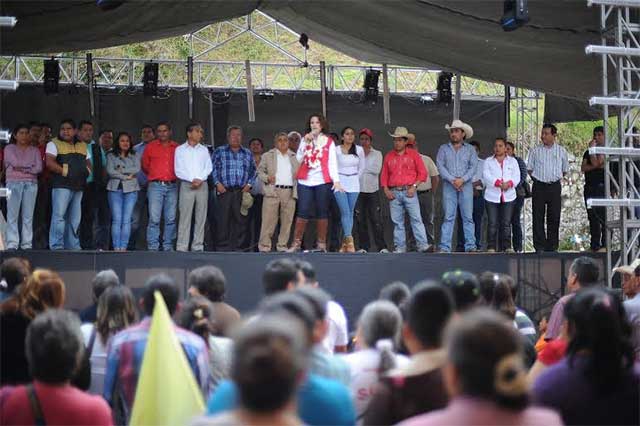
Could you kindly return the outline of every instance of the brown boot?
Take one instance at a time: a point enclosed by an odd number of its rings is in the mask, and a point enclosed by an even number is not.
[[[328,219],[317,219],[317,230],[316,228],[317,235],[317,249],[326,252],[327,250],[327,246],[326,241],[328,226]]]
[[[347,251],[347,240],[348,239],[344,238],[341,246],[339,250],[339,253],[346,253]]]
[[[302,241],[306,228],[308,221],[307,219],[297,218],[296,217],[296,221],[294,231],[294,239],[291,247],[286,251],[290,253],[299,252],[301,249]]]
[[[345,237],[343,245],[344,249],[345,247],[345,252],[350,253],[355,253],[355,247],[354,240],[352,236],[347,236],[349,237]]]

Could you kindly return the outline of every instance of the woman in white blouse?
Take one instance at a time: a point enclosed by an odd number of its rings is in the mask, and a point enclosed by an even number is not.
[[[344,191],[336,191],[334,195],[340,211],[344,237],[342,245],[339,251],[351,253],[355,252],[354,240],[352,234],[355,207],[360,191],[360,179],[365,167],[365,156],[363,148],[355,143],[356,134],[354,129],[350,127],[346,127],[341,131],[342,144],[338,147],[337,152],[338,173],[340,177],[340,182]]]
[[[515,158],[506,155],[506,141],[502,138],[497,138],[494,147],[494,155],[484,160],[483,180],[486,188],[484,194],[486,208],[488,219],[488,243],[487,248],[489,252],[495,252],[498,247],[496,243],[500,235],[500,248],[509,253],[513,253],[511,242],[511,229],[510,225],[516,196],[515,186],[520,182],[520,171],[518,163]]]

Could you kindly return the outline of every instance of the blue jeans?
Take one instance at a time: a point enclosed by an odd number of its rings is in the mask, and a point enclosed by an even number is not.
[[[340,211],[344,237],[351,237],[353,228],[355,207],[359,194],[358,192],[335,192],[334,195]]]
[[[136,191],[124,193],[121,190],[117,191],[108,191],[108,199],[111,212],[112,220],[111,228],[112,232],[112,242],[114,250],[126,249],[128,244],[131,231],[132,216],[133,210],[137,200],[138,192]]]
[[[476,246],[479,251],[482,247],[482,230],[483,218],[485,210],[485,202],[483,192],[478,195],[473,195],[473,214],[472,214],[475,230],[475,236]],[[465,239],[463,229],[463,225],[459,207],[456,222],[458,227],[457,240],[458,238],[456,250],[459,251],[465,251]]]
[[[406,191],[392,190],[395,197],[390,203],[390,207],[391,219],[394,225],[394,238],[395,250],[401,252],[406,251],[405,214],[405,210],[409,217],[411,226],[418,250],[426,250],[429,246],[425,228],[422,219],[418,197],[416,192],[413,197],[408,197]]]
[[[11,191],[11,195],[7,201],[7,216],[6,245],[7,249],[16,249],[19,247],[22,249],[32,249],[32,243],[33,229],[32,227],[34,210],[38,187],[37,182],[25,181],[8,181],[6,187]],[[22,231],[20,236],[18,225],[20,213],[22,222]]]
[[[173,251],[173,243],[176,237],[176,221],[177,197],[177,186],[175,183],[171,184],[163,184],[156,182],[149,182],[147,193],[148,199],[149,221],[147,228],[147,241],[149,250],[158,250],[160,245],[160,224],[161,218],[164,214],[163,247],[164,251]]]
[[[465,251],[476,250],[475,229],[473,218],[473,188],[471,182],[465,183],[462,187],[462,191],[457,191],[451,183],[445,181],[443,184],[443,199],[444,219],[442,223],[440,249],[444,252],[450,252],[451,248],[453,229],[457,211],[459,206],[463,224],[463,230],[465,238]]]
[[[83,191],[75,191],[65,188],[52,188],[52,215],[49,236],[49,245],[51,250],[58,250],[62,249],[79,250],[81,249],[79,238],[79,229],[81,218],[81,203]]]

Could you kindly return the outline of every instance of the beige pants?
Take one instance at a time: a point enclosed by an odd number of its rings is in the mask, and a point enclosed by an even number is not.
[[[287,189],[275,188],[277,197],[264,197],[262,209],[262,221],[259,244],[259,250],[262,252],[272,250],[272,237],[279,220],[280,223],[280,230],[277,243],[277,251],[285,251],[288,247],[288,241],[295,212],[296,200],[293,198],[292,189]]]

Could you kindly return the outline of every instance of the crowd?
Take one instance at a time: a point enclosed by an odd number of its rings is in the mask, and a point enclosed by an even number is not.
[[[568,170],[568,152],[556,141],[557,129],[552,123],[543,125],[540,145],[531,150],[527,162],[515,155],[513,143],[500,136],[494,140],[493,155],[480,160],[480,144],[473,139],[473,127],[459,120],[445,126],[450,140],[438,148],[436,161],[420,153],[415,134],[400,126],[391,134],[393,149],[385,155],[374,148],[374,133],[369,129],[343,128],[340,134],[330,133],[328,121],[320,115],[310,116],[303,136],[296,131],[276,133],[270,150],[260,138],[252,138],[245,148],[242,128],[231,125],[227,131],[227,143],[211,151],[201,143],[205,132],[200,124],[192,121],[181,136],[166,122],[142,127],[138,144],[130,134],[101,128],[96,142],[91,121],[62,120],[55,135],[48,124],[35,123],[15,126],[11,143],[1,150],[5,185],[13,192],[7,203],[6,249],[66,249],[196,251],[208,250],[229,251],[298,251],[304,248],[325,251],[458,251],[519,252],[523,250],[521,214],[525,198],[532,197],[534,247],[538,251],[558,251],[561,204],[561,182]],[[604,195],[604,157],[586,152],[581,165],[586,177],[585,198]],[[593,251],[604,250],[605,208],[588,209]],[[380,194],[388,200],[393,230],[393,246],[385,242]],[[443,218],[439,243],[434,230],[434,195],[442,184]],[[591,146],[604,144],[603,127],[595,127]],[[315,234],[304,233],[310,221],[315,224]],[[451,242],[457,217],[458,240]],[[483,222],[487,218],[486,245],[484,241]],[[181,145],[173,139],[185,138]]]
[[[7,258],[0,267],[3,289],[0,307],[0,424],[128,424],[137,396],[136,392],[158,300],[162,300],[174,320],[173,329],[188,364],[185,374],[192,374],[206,404],[206,413],[193,413],[192,425],[430,425],[451,424],[576,425],[599,424],[638,425],[640,418],[640,262],[613,271],[623,275],[623,297],[599,285],[599,265],[589,257],[576,258],[567,276],[568,294],[556,302],[550,318],[537,329],[525,311],[517,306],[517,283],[508,275],[490,272],[477,275],[454,269],[438,279],[420,282],[410,287],[398,281],[383,287],[378,299],[366,304],[351,331],[343,307],[323,290],[311,264],[303,260],[280,258],[268,263],[262,278],[264,297],[254,311],[241,314],[224,300],[228,284],[222,271],[213,265],[193,269],[187,277],[188,297],[181,301],[176,281],[164,274],[149,276],[138,301],[112,270],[98,272],[93,281],[94,302],[79,314],[63,310],[66,285],[55,271],[32,268],[23,258]]]

